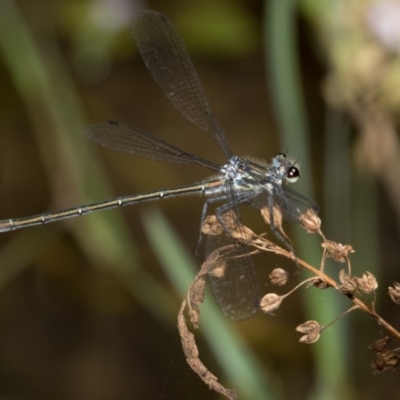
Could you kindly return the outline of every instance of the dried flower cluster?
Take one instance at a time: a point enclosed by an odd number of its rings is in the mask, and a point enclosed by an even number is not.
[[[321,231],[321,221],[313,211],[309,210],[300,216],[301,225],[309,233],[316,233],[321,237],[322,257],[320,267],[316,268],[301,260],[290,250],[284,249],[291,246],[291,242],[282,227],[282,215],[278,207],[274,207],[272,214],[266,210],[261,210],[262,217],[269,225],[273,217],[273,225],[278,232],[277,237],[281,239],[283,245],[272,242],[263,235],[259,236],[238,222],[234,212],[230,211],[223,215],[222,220],[213,215],[205,219],[202,229],[204,235],[228,235],[233,239],[224,242],[224,246],[213,251],[207,258],[188,291],[187,296],[181,307],[178,325],[185,354],[188,362],[191,367],[209,387],[230,399],[237,399],[235,391],[227,389],[218,382],[216,377],[208,370],[200,360],[193,334],[187,328],[184,312],[187,307],[189,318],[194,327],[198,328],[200,311],[199,307],[204,298],[204,290],[207,276],[219,277],[223,278],[228,264],[229,254],[236,254],[237,246],[244,246],[249,249],[249,255],[261,251],[271,252],[289,259],[299,266],[311,272],[313,276],[302,281],[283,295],[270,292],[265,294],[260,301],[259,307],[264,313],[271,314],[276,312],[281,306],[286,298],[303,286],[316,288],[320,290],[333,289],[345,296],[354,304],[332,321],[323,326],[317,321],[307,321],[294,328],[303,335],[299,338],[300,343],[311,344],[318,341],[323,331],[345,315],[355,310],[362,310],[375,319],[382,327],[388,331],[388,336],[375,342],[369,349],[375,352],[377,357],[373,364],[374,370],[378,372],[391,371],[400,369],[400,355],[397,350],[388,349],[388,345],[394,337],[400,338],[400,333],[377,314],[375,310],[376,291],[378,284],[373,274],[366,272],[360,277],[352,275],[349,257],[354,251],[351,245],[345,245],[327,240]],[[287,284],[290,276],[289,272],[281,268],[275,268],[270,272],[269,277],[271,285],[281,287]],[[326,261],[329,257],[340,264],[346,264],[346,268],[339,270],[335,279],[324,272]],[[400,283],[394,283],[388,290],[389,296],[395,303],[400,304]]]
[[[379,339],[372,344],[369,348],[376,353],[377,358],[372,364],[375,372],[379,373],[389,371],[395,371],[400,369],[400,358],[399,349],[389,349],[388,346],[395,336],[386,336],[385,338]]]

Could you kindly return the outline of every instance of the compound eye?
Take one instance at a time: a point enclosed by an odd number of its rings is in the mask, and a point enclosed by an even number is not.
[[[293,183],[297,181],[300,176],[300,172],[299,169],[293,166],[289,168],[286,174],[286,180],[291,183]]]

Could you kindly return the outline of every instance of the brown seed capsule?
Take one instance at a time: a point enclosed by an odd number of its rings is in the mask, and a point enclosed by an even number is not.
[[[310,344],[314,343],[319,340],[320,336],[320,334],[318,331],[314,331],[302,336],[299,340],[300,343]]]
[[[320,330],[320,325],[317,321],[313,320],[309,320],[301,324],[296,327],[296,331],[300,332],[301,333],[308,333],[316,330]]]
[[[281,268],[275,268],[269,275],[270,280],[272,285],[281,286],[285,285],[287,282],[289,276],[288,272]]]
[[[239,241],[241,244],[246,244],[250,243],[254,235],[253,231],[241,224],[236,224],[235,228],[230,231],[231,237]]]
[[[225,259],[218,259],[212,267],[207,273],[217,278],[222,278],[225,274],[227,264]]]
[[[339,279],[342,284],[340,287],[341,292],[345,294],[348,294],[353,295],[358,288],[358,284],[356,278],[348,274],[342,269],[339,273]]]
[[[385,349],[377,354],[378,356],[376,360],[372,363],[372,367],[374,368],[376,372],[395,371],[400,369],[400,356],[396,354],[393,350]]]
[[[274,205],[272,213],[272,218],[273,220],[271,224],[271,213],[269,208],[267,207],[261,208],[260,212],[265,222],[269,225],[273,225],[277,231],[278,230],[281,233],[288,242],[292,242],[291,241],[284,231],[282,225],[282,219],[283,221],[282,213],[279,207]]]
[[[201,232],[206,235],[218,235],[222,234],[224,230],[216,215],[208,215],[204,220],[202,225]]]
[[[347,260],[348,256],[349,253],[353,253],[354,251],[351,245],[344,245],[328,240],[325,241],[325,242],[320,245],[327,250],[327,256],[334,259],[336,261],[343,263]]]
[[[306,333],[306,335],[304,335],[298,340],[302,343],[310,344],[315,342],[319,339],[321,330],[321,328],[320,324],[316,321],[310,320],[296,327],[296,331],[300,332],[301,333]]]
[[[308,233],[312,234],[320,231],[321,224],[321,220],[317,215],[312,209],[306,209],[308,210],[304,213],[300,215],[300,222],[302,226]]]
[[[267,294],[261,299],[260,304],[260,308],[263,312],[267,313],[271,313],[278,309],[282,303],[283,297],[278,295],[274,293],[270,293],[268,294]]]
[[[237,228],[238,226],[242,226],[241,225],[238,221],[237,217],[233,210],[230,210],[228,211],[222,215],[222,218],[224,222],[224,226],[227,231],[230,232]]]
[[[372,274],[367,271],[365,274],[363,274],[361,278],[355,278],[357,282],[358,286],[358,288],[362,291],[367,294],[369,294],[373,292],[377,289],[378,285],[376,278]]]
[[[281,229],[282,227],[282,213],[279,207],[275,205],[273,207],[272,217],[273,219],[273,224],[276,228]],[[263,218],[265,222],[269,225],[271,225],[271,216],[270,209],[267,207],[263,207],[260,211]]]
[[[375,352],[377,352],[381,351],[387,347],[394,338],[394,336],[386,336],[382,338],[377,340],[370,345],[369,348],[370,349]]]
[[[396,303],[396,304],[400,304],[400,284],[396,282],[394,282],[393,285],[393,287],[389,286],[388,291],[390,298],[391,296],[392,301]]]

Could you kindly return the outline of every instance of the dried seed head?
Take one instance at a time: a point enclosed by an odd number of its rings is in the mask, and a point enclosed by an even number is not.
[[[370,349],[375,352],[379,352],[386,348],[391,341],[392,341],[394,337],[392,336],[386,336],[382,338],[377,340],[370,345],[369,348]]]
[[[320,334],[318,331],[314,331],[302,336],[299,340],[300,343],[310,344],[314,343],[319,340],[320,336]]]
[[[358,288],[358,284],[356,278],[348,274],[342,269],[339,273],[339,279],[342,284],[340,287],[340,291],[345,294],[353,295]]]
[[[325,242],[320,245],[327,250],[327,257],[333,258],[336,261],[343,263],[347,260],[348,256],[349,253],[353,253],[354,251],[351,245],[344,245],[328,240],[325,241]]]
[[[275,268],[269,275],[270,280],[272,285],[282,286],[286,284],[289,276],[289,273],[283,269],[281,268]]]
[[[377,353],[378,357],[372,364],[373,369],[374,367],[375,372],[395,371],[400,369],[400,356],[392,350],[387,349]]]
[[[360,290],[367,294],[369,294],[373,292],[377,289],[378,285],[376,278],[372,274],[367,271],[365,274],[363,274],[361,278],[359,278],[355,277],[357,283]]]
[[[315,278],[311,283],[310,285],[314,286],[322,290],[326,289],[331,286],[326,282],[319,278]]]
[[[265,207],[260,210],[262,217],[266,223],[270,226],[274,226],[275,229],[279,231],[282,236],[290,243],[291,243],[291,241],[284,231],[282,225],[282,219],[283,221],[282,213],[279,207],[275,205],[272,210],[272,224],[271,221],[271,213],[269,208]]]
[[[250,242],[254,236],[254,233],[248,228],[243,225],[237,221],[235,213],[231,210],[222,215],[223,223],[222,225],[220,221],[216,215],[211,215],[206,217],[203,222],[201,230],[202,233],[208,235],[218,235],[223,234],[225,230],[235,239],[241,242],[246,244]]]
[[[216,215],[210,215],[205,218],[202,225],[201,231],[203,234],[214,235],[218,235],[223,233],[226,228],[229,231],[233,230],[237,219],[235,213],[231,210],[221,215],[224,222],[224,227]]]
[[[233,210],[230,210],[223,214],[222,213],[223,226],[230,235],[236,239],[240,240],[249,241],[248,237],[253,235],[252,231],[241,224]]]
[[[224,221],[225,227],[228,231],[231,237],[245,244],[249,243],[253,239],[254,233],[248,228],[242,224],[238,220],[234,211],[230,210],[222,215]]]
[[[321,330],[321,328],[320,324],[316,321],[310,320],[296,327],[296,331],[300,332],[301,333],[306,333],[306,335],[304,335],[298,340],[302,343],[310,344],[315,342],[319,339]]]
[[[302,333],[308,333],[316,330],[320,330],[321,329],[320,325],[317,321],[313,320],[309,320],[304,323],[299,325],[296,327],[296,331]]]
[[[300,222],[302,226],[308,233],[312,234],[320,231],[321,224],[321,220],[320,219],[314,211],[310,207],[306,212],[300,215]]]
[[[208,215],[204,220],[201,229],[201,233],[202,233],[206,235],[219,235],[223,233],[224,229],[216,216],[217,215]]]
[[[252,230],[241,224],[237,223],[234,229],[231,230],[230,233],[232,237],[233,238],[237,240],[241,243],[246,244],[250,243],[254,236],[254,234]]]
[[[213,277],[220,278],[224,277],[227,266],[226,260],[224,259],[220,259],[215,262],[215,263],[210,269],[208,272],[208,274],[212,275]]]
[[[394,336],[387,336],[379,339],[368,347],[377,354],[377,359],[372,363],[372,367],[379,373],[387,371],[394,371],[400,369],[400,358],[398,354],[393,350],[386,348],[394,338]]]
[[[278,295],[274,293],[270,293],[268,294],[267,294],[261,299],[260,304],[260,308],[263,312],[268,313],[272,313],[279,308],[283,300],[283,297]]]
[[[276,228],[281,229],[282,227],[282,213],[279,207],[275,205],[273,207],[272,217],[273,219],[273,224]],[[265,222],[269,225],[271,225],[271,216],[270,209],[267,207],[263,207],[260,211],[263,218]]]
[[[233,210],[230,210],[223,214],[222,213],[222,218],[226,227],[229,231],[233,229],[234,229],[235,226],[237,222],[237,217]]]
[[[400,284],[396,282],[394,282],[393,285],[393,287],[389,286],[388,291],[390,298],[391,296],[392,301],[396,303],[396,304],[400,304]]]

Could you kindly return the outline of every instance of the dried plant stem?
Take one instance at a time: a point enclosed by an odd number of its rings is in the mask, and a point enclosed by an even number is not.
[[[187,326],[184,311],[187,305],[187,300],[185,299],[182,304],[178,316],[178,329],[180,336],[184,353],[186,357],[186,360],[193,371],[213,390],[223,395],[230,400],[237,400],[237,395],[235,390],[226,388],[218,382],[218,378],[210,372],[200,359],[198,350],[193,333],[190,332]]]
[[[187,361],[192,370],[213,390],[223,395],[230,400],[237,400],[237,395],[235,390],[226,388],[218,382],[218,378],[210,372],[200,359],[198,350],[193,333],[190,332],[186,323],[185,312],[186,307],[188,308],[189,320],[197,330],[200,313],[199,305],[204,301],[204,292],[207,273],[212,269],[221,252],[232,247],[226,246],[213,252],[206,260],[203,264],[199,272],[190,286],[186,297],[182,303],[178,315],[178,328],[184,353]]]
[[[267,247],[265,238],[258,238],[253,241],[252,245],[257,248],[263,251],[274,252],[272,253],[278,254],[297,262],[299,265],[308,270],[325,283],[343,294],[359,308],[365,312],[373,318],[391,334],[400,339],[400,332],[386,321],[378,314],[376,313],[374,305],[370,307],[363,300],[351,293],[341,290],[340,284],[321,270],[314,267],[303,260],[296,257],[292,253],[269,241]]]

